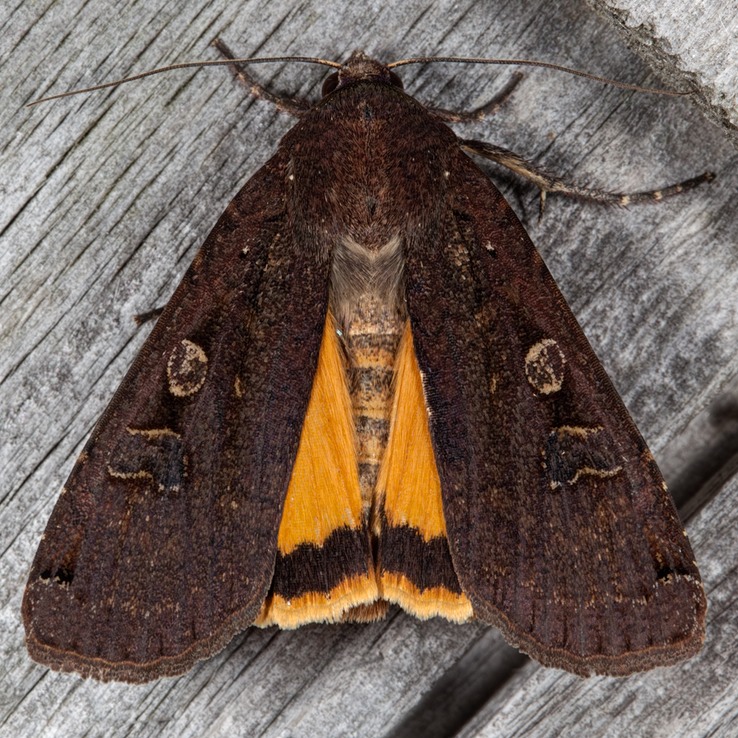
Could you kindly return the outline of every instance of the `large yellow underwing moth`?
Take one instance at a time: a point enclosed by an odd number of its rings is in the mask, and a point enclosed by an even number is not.
[[[709,179],[709,174],[663,191],[631,197],[566,187],[502,148],[457,137],[444,123],[460,116],[427,108],[408,96],[390,68],[357,52],[326,81],[322,101],[308,109],[293,102],[300,121],[283,139],[276,153],[242,188],[211,232],[92,434],[56,504],[33,564],[22,606],[30,656],[55,669],[101,678],[138,682],[184,672],[250,625],[293,627],[309,622],[367,621],[381,617],[392,602],[420,617],[442,616],[460,623],[474,618],[498,627],[508,641],[544,664],[582,674],[622,675],[676,662],[697,653],[703,641],[706,601],[692,550],[653,458],[521,224],[469,153],[491,158],[534,180],[541,188],[613,202],[659,198]]]

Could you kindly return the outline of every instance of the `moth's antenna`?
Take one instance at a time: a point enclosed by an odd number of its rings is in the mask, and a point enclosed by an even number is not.
[[[412,64],[441,62],[530,66],[551,69],[628,90],[652,94],[671,96],[682,96],[692,94],[688,91],[685,92],[646,87],[622,82],[592,74],[561,65],[542,61],[525,59],[482,58],[466,57],[419,57],[399,60],[386,65],[389,69]]]
[[[210,60],[178,63],[158,68],[106,83],[56,94],[41,98],[26,104],[25,107],[30,107],[44,102],[118,86],[130,82],[158,74],[180,69],[199,67],[225,65],[231,65],[235,63],[250,64],[281,62],[297,62],[317,64],[339,69],[343,66],[339,63],[319,58],[295,56],[245,58]]]

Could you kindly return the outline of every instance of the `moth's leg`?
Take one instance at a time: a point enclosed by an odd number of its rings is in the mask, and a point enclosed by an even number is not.
[[[503,89],[488,102],[484,105],[472,111],[454,111],[442,108],[437,108],[430,106],[426,106],[428,110],[441,119],[446,122],[467,122],[480,121],[489,116],[494,115],[509,98],[516,87],[523,77],[522,73],[516,72]]]
[[[568,183],[550,174],[511,151],[485,142],[473,140],[462,140],[461,145],[466,150],[494,161],[528,180],[540,189],[541,197],[540,211],[543,212],[547,193],[554,193],[588,201],[611,205],[626,206],[632,204],[647,202],[657,202],[663,199],[694,188],[705,182],[713,181],[715,175],[711,172],[707,172],[679,183],[655,190],[633,193],[618,193],[592,188],[585,188],[572,183]]]
[[[241,65],[235,63],[229,65],[237,81],[245,85],[254,96],[266,100],[274,105],[279,109],[294,116],[299,117],[312,106],[306,99],[279,96],[267,90],[250,75]],[[211,43],[225,59],[233,59],[237,58],[223,41],[216,37]]]

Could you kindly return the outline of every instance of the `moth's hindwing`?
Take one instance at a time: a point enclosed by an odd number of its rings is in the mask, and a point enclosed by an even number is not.
[[[286,156],[278,154],[248,182],[224,213],[183,279],[83,451],[52,514],[33,565],[23,605],[28,647],[33,658],[54,667],[106,679],[140,681],[180,672],[223,647],[233,635],[255,619],[268,592],[275,563],[278,526],[313,381],[326,314],[329,264],[303,233],[299,241],[288,227],[285,198]]]
[[[259,626],[278,625],[283,628],[293,628],[308,622],[342,620],[350,609],[373,605],[378,595],[366,517],[364,513],[360,489],[351,401],[334,321],[330,313],[326,320],[318,366],[302,431],[298,453],[290,481],[278,535],[278,555],[270,593],[256,622]]]
[[[406,293],[419,367],[422,374],[452,560],[462,589],[471,602],[475,616],[500,628],[508,640],[544,663],[584,674],[594,672],[625,673],[682,660],[699,650],[704,636],[705,597],[689,542],[654,460],[542,261],[508,204],[472,161],[460,151],[451,166],[444,213],[425,230],[409,232],[406,253]]]
[[[383,598],[422,618],[441,616],[461,623],[472,616],[472,605],[462,591],[449,552],[440,481],[432,448],[421,378],[413,346],[412,333],[408,324],[401,342],[395,364],[394,398],[389,439],[378,482],[381,498],[381,514],[378,533],[378,573]]]

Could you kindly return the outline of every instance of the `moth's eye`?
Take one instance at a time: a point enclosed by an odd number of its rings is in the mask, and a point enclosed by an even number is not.
[[[322,89],[322,96],[325,96],[337,88],[339,76],[338,73],[333,73],[324,81]]]
[[[399,89],[403,89],[404,87],[403,83],[399,76],[393,72],[390,72],[390,80],[392,85],[399,88]]]

